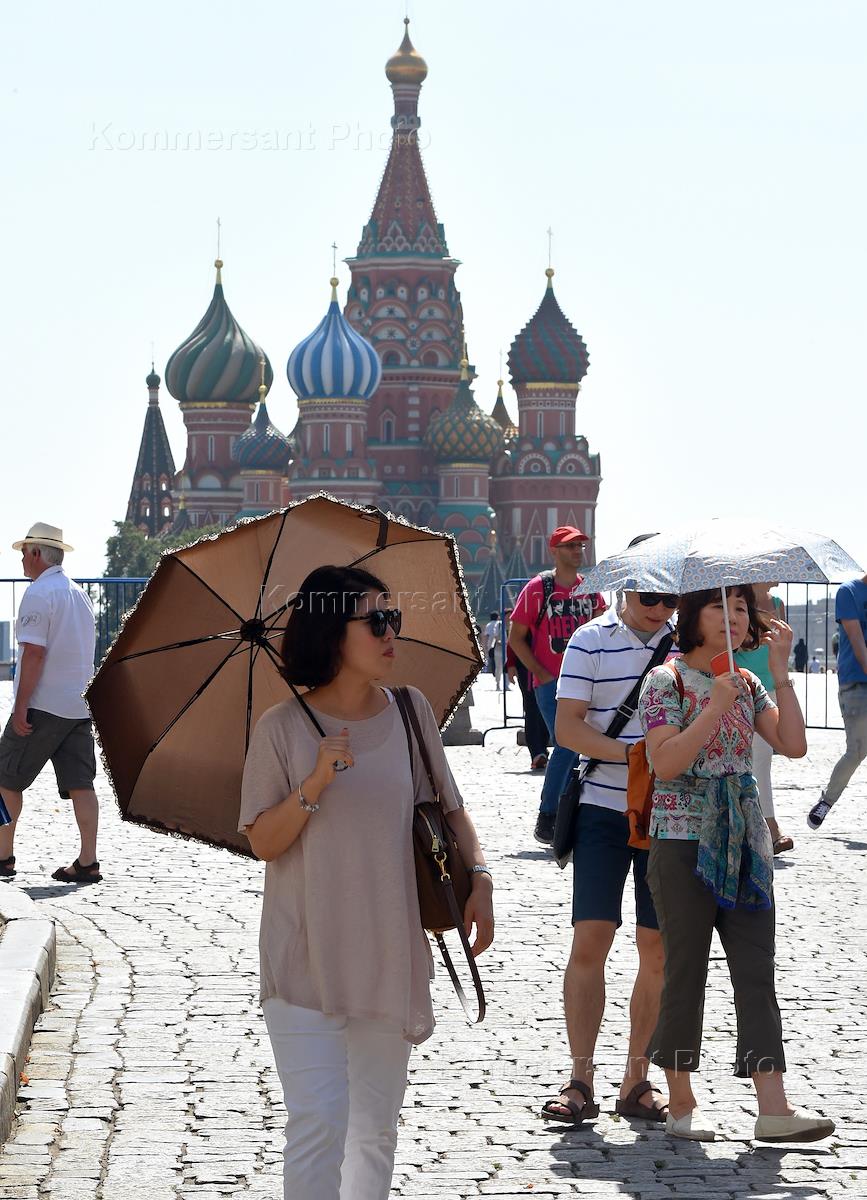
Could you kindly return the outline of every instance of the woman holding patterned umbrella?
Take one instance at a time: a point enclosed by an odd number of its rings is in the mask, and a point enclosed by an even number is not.
[[[647,1055],[665,1069],[670,1095],[666,1130],[670,1135],[695,1140],[713,1140],[716,1132],[700,1112],[690,1081],[699,1064],[708,962],[713,929],[719,932],[733,985],[737,1020],[736,1076],[752,1079],[758,1098],[755,1138],[771,1142],[812,1141],[830,1136],[834,1122],[791,1107],[783,1083],[786,1066],[774,978],[773,849],[752,773],[752,745],[754,730],[778,753],[795,759],[807,753],[804,722],[787,670],[793,632],[785,622],[760,617],[751,585],[733,587],[725,602],[717,588],[682,595],[678,611],[679,658],[649,671],[639,702],[639,713],[655,773],[648,878],[665,950],[665,976],[658,1021]],[[733,649],[766,646],[777,699],[774,704],[760,680],[750,672],[713,674],[714,661]]]

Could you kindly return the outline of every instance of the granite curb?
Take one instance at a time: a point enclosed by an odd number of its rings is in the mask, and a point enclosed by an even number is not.
[[[35,1022],[47,1003],[55,972],[56,960],[56,936],[54,922],[39,915],[34,900],[10,884],[4,884],[0,891],[0,1045],[0,1146],[8,1137],[14,1116],[19,1080],[24,1069]]]

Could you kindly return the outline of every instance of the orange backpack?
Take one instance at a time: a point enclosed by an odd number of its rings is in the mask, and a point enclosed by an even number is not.
[[[633,744],[629,755],[627,793],[627,817],[629,824],[629,834],[628,845],[633,848],[646,850],[650,848],[650,827],[655,777],[648,758],[645,738]],[[663,664],[673,674],[681,704],[684,698],[684,687],[682,677],[674,661]],[[746,678],[754,697],[755,693],[752,677],[748,671],[738,667],[738,673]]]

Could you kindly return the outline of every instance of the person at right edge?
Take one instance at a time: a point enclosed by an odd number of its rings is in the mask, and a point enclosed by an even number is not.
[[[809,812],[807,820],[811,828],[818,829],[867,755],[867,639],[867,575],[861,578],[841,585],[836,595],[835,614],[839,626],[838,665],[839,699],[846,737],[846,750],[833,769],[829,782],[818,801]]]
[[[764,1142],[804,1142],[827,1138],[834,1130],[834,1121],[791,1107],[786,1094],[782,1022],[775,989],[775,916],[771,836],[761,810],[751,759],[754,729],[777,751],[788,758],[802,758],[807,752],[804,720],[787,671],[793,630],[785,623],[758,613],[752,586],[732,587],[727,599],[727,621],[719,589],[685,594],[678,605],[678,657],[647,672],[639,700],[639,716],[654,774],[647,878],[661,932],[665,958],[664,980],[658,1021],[646,1051],[651,1062],[664,1068],[670,1093],[666,1133],[682,1139],[713,1141],[716,1130],[700,1111],[692,1086],[693,1073],[699,1069],[709,956],[714,928],[721,939],[733,988],[737,1029],[734,1076],[753,1080],[759,1107],[753,1137]],[[778,702],[772,702],[758,677],[746,670],[715,675],[711,664],[726,651],[728,622],[733,648],[766,646]]]

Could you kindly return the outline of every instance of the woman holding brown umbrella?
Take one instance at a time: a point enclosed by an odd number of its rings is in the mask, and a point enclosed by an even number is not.
[[[333,1200],[386,1200],[390,1191],[398,1120],[411,1046],[429,1038],[434,1026],[429,989],[433,961],[419,915],[411,832],[414,802],[431,799],[418,754],[410,763],[405,729],[387,682],[394,668],[401,617],[381,580],[361,569],[330,566],[314,570],[299,588],[282,646],[285,679],[308,694],[281,702],[263,715],[253,732],[244,772],[240,825],[256,854],[267,862],[260,941],[263,1009],[288,1110],[284,1156],[284,1196]],[[433,711],[421,691],[410,689],[448,817],[474,884],[464,915],[468,932],[475,925],[474,956],[482,953],[493,940],[492,884],[477,837],[448,767]]]

